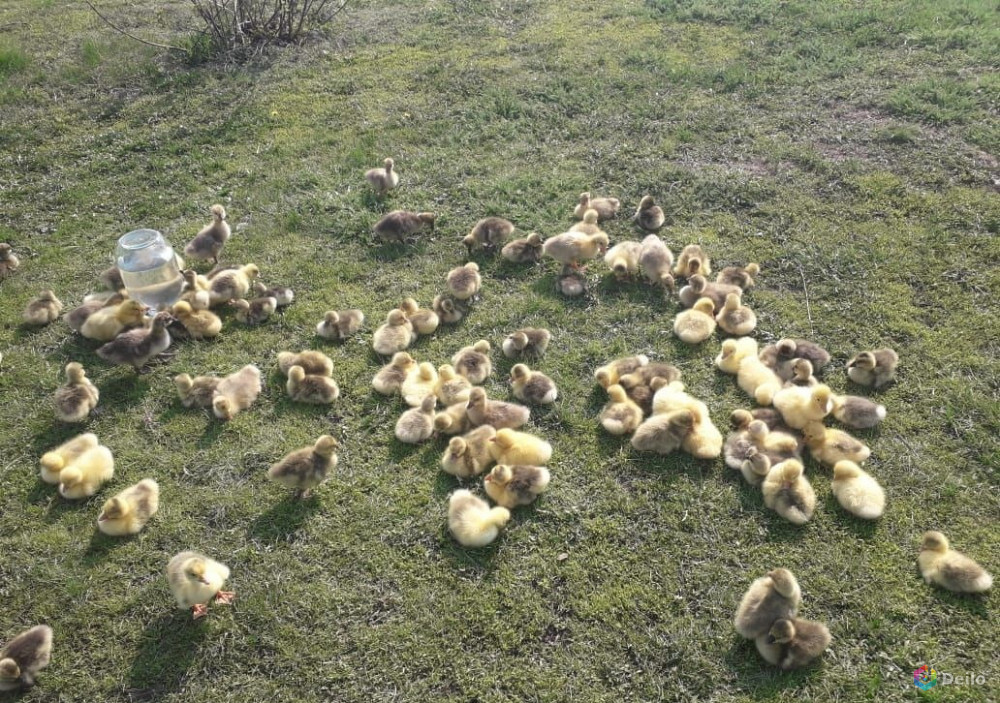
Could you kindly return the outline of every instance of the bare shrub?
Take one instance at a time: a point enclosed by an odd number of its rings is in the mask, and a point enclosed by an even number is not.
[[[197,15],[202,19],[214,50],[224,52],[255,50],[271,44],[297,42],[306,33],[322,26],[328,22],[347,5],[348,0],[191,0]]]

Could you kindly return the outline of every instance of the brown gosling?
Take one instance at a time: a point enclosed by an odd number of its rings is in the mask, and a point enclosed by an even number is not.
[[[15,255],[11,246],[8,242],[0,243],[0,280],[5,279],[18,269],[20,263],[19,258]],[[118,290],[117,288],[112,290]]]
[[[639,268],[650,284],[661,286],[667,290],[673,291],[675,287],[675,280],[671,272],[674,261],[673,254],[660,237],[654,234],[649,234],[641,242],[639,257]]]
[[[356,309],[349,309],[336,311],[332,310],[325,312],[323,320],[316,325],[316,335],[329,340],[342,341],[357,333],[364,323],[365,317],[363,311]]]
[[[642,197],[633,219],[639,227],[650,232],[655,232],[662,228],[665,221],[665,216],[662,208],[655,204],[654,198],[648,194]]]
[[[321,435],[313,445],[293,451],[269,468],[268,474],[271,479],[294,490],[296,499],[306,499],[313,489],[326,481],[331,471],[336,468],[338,461],[336,450],[340,445],[331,435]]]
[[[504,246],[501,251],[501,256],[508,261],[515,263],[536,263],[541,260],[542,252],[543,242],[539,234],[535,232],[530,232],[526,238],[513,240]]]
[[[99,392],[97,388],[87,377],[83,366],[76,362],[70,362],[65,368],[67,383],[56,391],[54,400],[56,418],[63,422],[72,423],[83,422],[97,405],[99,398]]]
[[[184,252],[187,257],[197,260],[211,259],[214,263],[218,263],[218,258],[225,244],[231,236],[231,230],[229,225],[226,221],[227,215],[224,205],[216,204],[211,207],[212,222],[207,225],[186,245]]]
[[[312,404],[329,404],[335,401],[339,396],[339,387],[333,379],[324,375],[308,375],[301,366],[292,366],[289,371],[286,385],[287,393],[292,401]]]
[[[814,513],[816,501],[814,490],[804,475],[802,463],[794,459],[789,459],[772,467],[762,485],[762,491],[765,505],[793,524],[802,525],[809,521]]]
[[[550,473],[546,467],[521,465],[512,465],[502,464],[494,467],[491,472],[484,477],[484,488],[487,494],[495,503],[509,509],[532,503],[539,495],[547,490],[550,482]]]
[[[793,573],[787,569],[778,568],[755,580],[745,593],[737,609],[734,619],[735,630],[744,638],[754,639],[767,633],[776,619],[795,617],[801,600],[801,590]]]
[[[894,379],[899,359],[898,354],[889,348],[860,352],[847,363],[847,373],[850,379],[860,385],[880,388],[888,384]]]
[[[382,243],[404,243],[408,240],[415,240],[416,235],[425,230],[433,231],[436,218],[434,213],[426,212],[415,212],[395,210],[382,217],[373,227],[374,234]]]
[[[729,293],[723,308],[716,316],[717,324],[727,333],[736,336],[747,336],[756,328],[757,322],[756,316],[752,309],[742,304],[740,296],[734,293]]]
[[[58,318],[63,308],[63,304],[50,289],[45,289],[28,303],[23,313],[23,320],[27,325],[40,326],[49,324]]]
[[[600,422],[606,431],[617,436],[633,433],[643,421],[644,415],[643,409],[639,405],[629,398],[625,390],[621,385],[615,384],[607,389],[609,400],[600,413]]]
[[[469,262],[463,266],[457,267],[449,272],[446,279],[447,286],[452,296],[458,300],[465,301],[477,296],[481,288],[482,282],[478,264],[474,262]]]
[[[558,397],[558,390],[552,379],[540,372],[531,370],[526,364],[516,364],[510,371],[510,380],[515,397],[529,404],[546,405],[554,403]]]
[[[759,274],[760,269],[758,263],[749,263],[745,267],[733,266],[729,266],[722,269],[716,276],[716,282],[720,284],[737,286],[744,290],[754,286],[754,277]]]
[[[475,249],[480,248],[491,250],[504,241],[512,234],[515,228],[513,224],[504,218],[496,217],[488,217],[479,220],[468,234],[461,240],[467,249],[467,253],[471,255]]]
[[[0,691],[13,691],[21,689],[28,689],[34,686],[38,672],[48,666],[51,659],[53,632],[49,626],[37,625],[9,640],[0,650]]]
[[[780,618],[773,623],[767,634],[757,637],[755,641],[757,649],[765,660],[785,671],[804,667],[820,656],[830,645],[832,638],[826,625],[818,622],[794,618]]]
[[[510,359],[531,355],[538,356],[544,354],[551,339],[551,333],[545,328],[521,328],[510,335],[502,343],[502,350],[505,356]]]
[[[600,197],[595,198],[591,196],[590,192],[585,192],[580,195],[578,204],[574,209],[574,217],[582,220],[587,210],[596,210],[600,222],[615,217],[621,205],[620,201],[616,198]]]

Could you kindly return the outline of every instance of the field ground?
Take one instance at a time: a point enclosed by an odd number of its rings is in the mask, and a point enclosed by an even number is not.
[[[245,68],[185,61],[111,32],[80,2],[8,0],[0,8],[0,234],[23,257],[20,273],[2,284],[1,349],[0,638],[40,621],[56,629],[55,659],[23,701],[890,701],[916,698],[911,671],[924,662],[943,672],[984,674],[988,687],[936,687],[926,700],[994,701],[1000,676],[996,595],[958,598],[924,586],[914,564],[921,532],[936,527],[995,573],[999,572],[1000,256],[998,15],[991,1],[831,2],[756,0],[360,2],[341,15],[329,35]],[[604,401],[590,373],[611,356],[640,352],[679,364],[690,391],[707,401],[718,424],[748,399],[712,366],[719,339],[688,349],[669,332],[676,305],[642,285],[616,285],[596,263],[586,299],[564,300],[554,292],[554,264],[522,269],[483,257],[484,299],[467,321],[415,344],[417,358],[442,364],[458,347],[530,324],[552,328],[555,342],[539,368],[557,380],[563,399],[531,422],[555,446],[550,493],[516,517],[494,548],[462,550],[446,534],[445,498],[457,483],[437,470],[443,441],[409,448],[391,438],[400,404],[371,394],[368,381],[380,364],[367,345],[375,325],[406,294],[428,304],[451,267],[465,260],[459,240],[479,217],[495,213],[548,237],[566,229],[576,195],[587,189],[620,197],[630,209],[644,193],[656,194],[670,217],[664,235],[674,250],[699,241],[720,265],[758,260],[764,269],[748,301],[760,316],[759,340],[811,336],[835,354],[826,376],[836,391],[847,389],[842,364],[855,350],[891,344],[903,357],[898,383],[877,395],[890,412],[881,429],[862,434],[875,450],[869,468],[889,492],[888,514],[874,526],[848,518],[829,494],[829,471],[807,465],[821,505],[803,529],[782,522],[720,461],[642,456],[601,432],[594,417]],[[199,228],[216,201],[225,202],[236,232],[223,258],[258,263],[266,281],[293,286],[298,302],[267,325],[247,331],[231,319],[216,343],[179,343],[173,360],[143,378],[106,365],[60,322],[35,332],[19,326],[22,307],[44,286],[74,306],[92,289],[120,234],[139,225],[161,228],[178,247]],[[748,582],[778,564],[793,569],[804,588],[803,616],[828,622],[835,641],[819,666],[787,676],[774,672],[732,631],[731,615]],[[66,361],[83,362],[102,391],[99,413],[86,424],[117,454],[116,479],[89,502],[68,504],[36,478],[38,455],[78,430],[55,423],[49,402]],[[193,546],[230,564],[238,601],[194,625],[173,605],[162,571],[170,555]],[[227,425],[179,406],[170,379],[176,372],[225,373],[251,361],[266,371],[266,392],[254,408]],[[297,406],[286,400],[273,362],[277,350],[318,346],[333,357],[344,397],[329,410]],[[269,464],[326,431],[342,440],[340,468],[313,500],[297,505],[264,475]],[[114,492],[148,475],[162,484],[162,508],[145,533],[121,542],[94,535],[98,506]],[[372,246],[368,229],[385,208],[436,210],[440,227],[413,250]],[[107,11],[128,30],[157,41],[184,42],[187,2]],[[320,344],[311,331],[324,310],[351,306],[368,313],[366,333],[344,345]],[[403,187],[383,205],[366,194],[359,174],[388,154],[396,157]],[[608,227],[614,241],[639,236],[624,218]],[[489,392],[502,396],[509,363],[500,359]]]

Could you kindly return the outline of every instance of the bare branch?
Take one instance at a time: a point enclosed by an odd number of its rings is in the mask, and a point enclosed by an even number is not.
[[[88,0],[84,0],[94,13],[111,28],[117,32],[133,40],[146,45],[187,54],[187,50],[173,45],[167,45],[149,41],[136,36],[117,26],[106,17]]]

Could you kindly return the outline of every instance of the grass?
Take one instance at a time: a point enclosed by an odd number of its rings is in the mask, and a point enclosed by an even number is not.
[[[986,675],[988,687],[936,687],[924,700],[987,701],[998,678],[996,597],[958,597],[925,587],[914,567],[920,533],[936,527],[995,573],[998,502],[1000,224],[995,7],[986,1],[850,2],[691,0],[617,3],[359,3],[341,16],[331,35],[242,69],[211,62],[190,66],[112,33],[81,5],[11,0],[0,9],[1,174],[0,236],[23,258],[19,274],[0,284],[4,456],[0,469],[0,639],[40,621],[56,628],[55,659],[25,701],[911,700],[916,666]],[[719,340],[687,349],[669,331],[676,304],[639,285],[616,286],[595,263],[588,297],[566,301],[554,293],[552,264],[522,269],[484,258],[485,300],[464,323],[417,342],[415,356],[438,363],[480,337],[496,343],[519,325],[547,325],[555,338],[539,368],[557,380],[563,398],[531,426],[554,444],[553,487],[488,549],[462,550],[446,534],[445,497],[458,484],[436,468],[443,442],[405,448],[391,437],[400,404],[371,394],[368,382],[380,363],[367,346],[372,328],[405,295],[427,304],[465,252],[459,240],[479,217],[497,213],[546,237],[566,229],[576,194],[589,189],[634,203],[653,192],[669,214],[664,235],[674,250],[699,241],[720,265],[758,260],[764,271],[748,300],[759,316],[758,339],[811,336],[835,354],[826,378],[837,391],[848,389],[841,365],[857,349],[891,344],[903,357],[899,383],[876,395],[890,410],[882,428],[861,434],[874,448],[870,469],[889,492],[888,513],[874,526],[851,520],[832,501],[827,470],[807,464],[821,507],[804,529],[783,523],[721,463],[638,455],[600,431],[595,417],[604,400],[589,374],[611,356],[641,352],[676,363],[720,424],[748,399],[711,365]],[[229,319],[218,342],[178,344],[174,360],[141,378],[107,366],[60,322],[38,331],[20,328],[20,309],[44,286],[73,306],[94,288],[120,234],[139,225],[157,227],[179,246],[199,229],[215,201],[225,202],[236,231],[223,258],[258,263],[266,281],[293,286],[297,303],[268,324],[248,331]],[[804,588],[803,616],[829,623],[835,642],[818,667],[786,676],[769,669],[731,627],[731,614],[750,580],[776,565],[792,567]],[[100,411],[86,423],[117,454],[116,478],[91,501],[69,504],[37,480],[38,455],[79,430],[55,423],[49,403],[65,362],[81,360],[101,389]],[[171,554],[193,546],[230,564],[238,601],[194,625],[174,608],[162,571]],[[254,408],[227,425],[179,406],[169,378],[178,372],[223,373],[252,361],[265,370],[266,391]],[[340,467],[314,499],[298,506],[264,476],[268,464],[328,431],[341,440]],[[277,350],[313,347],[333,356],[343,399],[327,410],[287,402],[273,363]],[[119,542],[94,534],[101,501],[147,475],[161,482],[163,508],[143,534]],[[437,211],[439,230],[412,250],[372,246],[368,229],[387,208]],[[184,45],[185,3],[156,3],[115,18],[145,38]],[[326,308],[362,307],[370,319],[365,335],[341,345],[322,343],[311,332]],[[385,204],[366,194],[360,173],[393,155],[404,182]],[[504,397],[507,362],[499,359],[489,392]],[[638,236],[624,219],[608,226],[613,241]]]

